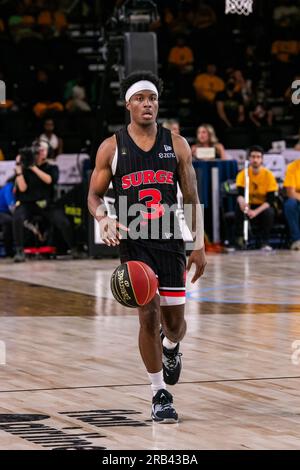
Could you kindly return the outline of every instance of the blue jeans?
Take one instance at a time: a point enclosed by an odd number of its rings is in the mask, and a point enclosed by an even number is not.
[[[294,242],[295,241],[300,240],[300,201],[297,200],[292,198],[288,198],[290,199],[287,199],[284,205],[284,210],[286,219],[288,223],[290,233],[292,241]]]

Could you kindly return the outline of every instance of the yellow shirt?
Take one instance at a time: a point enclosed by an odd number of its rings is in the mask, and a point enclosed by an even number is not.
[[[207,74],[200,74],[195,78],[194,83],[194,87],[199,98],[205,98],[208,102],[213,102],[217,93],[224,90],[225,86],[224,81],[220,78],[216,76]]]
[[[171,49],[168,60],[170,63],[175,64],[179,66],[190,64],[194,61],[193,53],[191,49],[187,46],[183,47],[178,47],[176,46]]]
[[[250,204],[260,205],[266,202],[266,197],[268,192],[273,192],[278,189],[278,185],[276,181],[275,177],[271,171],[263,167],[261,167],[258,174],[253,174],[252,167],[249,167],[249,200]],[[236,185],[240,187],[245,187],[245,170],[238,173],[236,180]]]
[[[279,61],[286,63],[290,62],[291,57],[294,56],[298,55],[300,51],[300,42],[295,40],[278,40],[274,42],[273,42],[271,51],[273,55],[275,55]]]
[[[293,162],[288,165],[284,182],[284,187],[290,187],[295,188],[296,192],[300,192],[300,159]]]
[[[4,155],[1,149],[0,150],[0,161],[3,161],[4,159]]]

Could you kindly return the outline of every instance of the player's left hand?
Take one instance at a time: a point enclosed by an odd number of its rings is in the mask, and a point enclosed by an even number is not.
[[[201,249],[192,251],[192,252],[189,257],[187,265],[187,271],[189,271],[193,263],[196,265],[196,269],[193,277],[191,282],[194,283],[203,275],[205,267],[207,263],[206,261],[205,252],[204,248]]]

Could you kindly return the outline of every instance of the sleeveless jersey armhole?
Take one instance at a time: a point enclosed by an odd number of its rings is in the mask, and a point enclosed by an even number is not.
[[[112,174],[115,175],[117,167],[118,155],[118,145],[116,145],[116,147],[113,159],[111,164]]]

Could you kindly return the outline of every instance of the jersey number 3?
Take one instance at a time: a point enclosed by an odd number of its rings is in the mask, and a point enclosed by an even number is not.
[[[160,204],[162,197],[161,191],[154,189],[148,188],[150,189],[144,189],[139,191],[139,202],[148,197],[152,198],[145,202],[145,206],[149,209],[152,211],[150,212],[141,211],[142,217],[147,220],[152,219],[157,219],[163,216],[165,212],[164,206]],[[146,224],[148,222],[144,221],[142,224]]]

